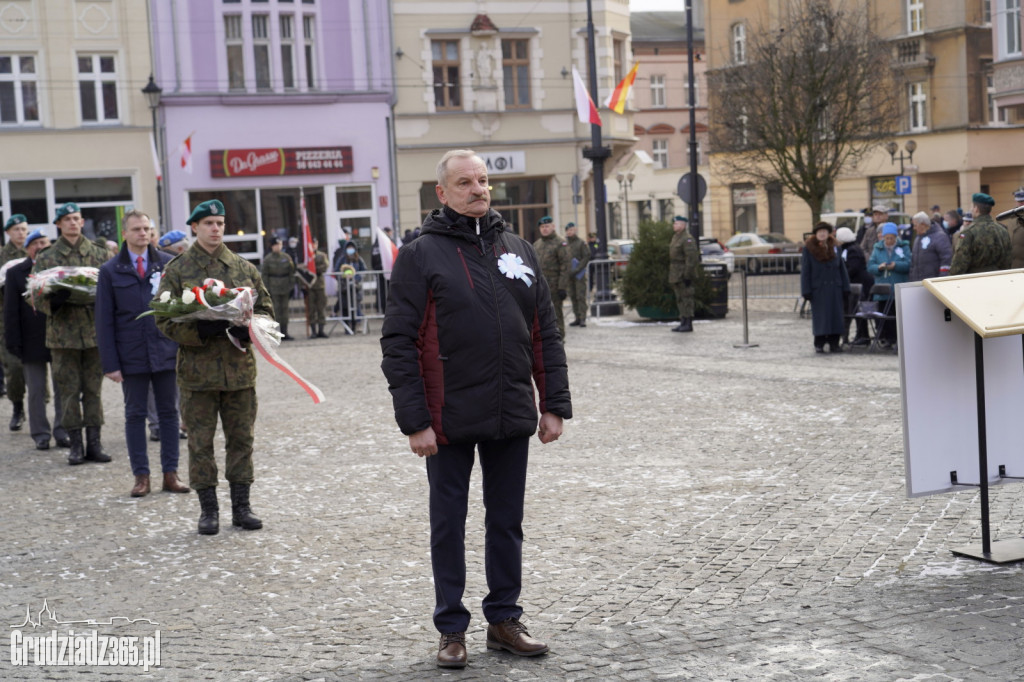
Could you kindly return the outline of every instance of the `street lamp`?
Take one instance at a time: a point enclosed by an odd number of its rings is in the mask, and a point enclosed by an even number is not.
[[[891,141],[886,144],[886,149],[890,155],[892,165],[898,160],[900,165],[900,176],[904,176],[904,161],[912,162],[913,158],[913,154],[917,146],[915,140],[908,140],[904,146],[907,156],[901,150],[898,157],[895,152],[899,151],[899,146],[895,141]],[[904,196],[900,193],[900,205],[901,211],[904,211]]]
[[[162,89],[155,82],[152,74],[150,74],[148,81],[142,92],[146,98],[152,114],[153,138],[153,143],[157,156],[157,189],[158,209],[157,230],[161,232],[162,224],[162,178],[163,159],[159,149],[159,135],[157,117],[157,112],[161,101]]]
[[[630,237],[629,212],[628,191],[631,187],[632,183],[635,178],[635,174],[631,172],[625,174],[619,171],[616,176],[620,188],[620,192],[624,198],[625,239]]]

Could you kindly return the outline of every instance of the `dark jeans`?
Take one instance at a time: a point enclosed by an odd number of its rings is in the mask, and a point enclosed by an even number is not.
[[[489,591],[483,602],[483,611],[487,622],[496,623],[511,617],[518,618],[523,614],[518,602],[522,581],[522,526],[529,439],[524,437],[479,443],[480,461],[483,477],[483,498],[485,509],[485,573]],[[435,588],[436,606],[433,619],[438,632],[461,632],[468,629],[471,615],[462,602],[466,578],[465,545],[465,528],[471,472],[474,464],[476,446],[472,444],[438,445],[438,453],[425,459],[430,490],[431,558]]]
[[[146,424],[149,389],[152,384],[159,425],[161,463],[163,473],[177,471],[179,458],[179,423],[177,403],[176,371],[170,370],[164,372],[123,375],[122,387],[125,407],[125,434],[130,463],[134,475],[150,475],[147,445]]]

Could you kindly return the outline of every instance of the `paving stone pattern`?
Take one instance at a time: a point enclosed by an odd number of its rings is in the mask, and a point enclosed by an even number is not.
[[[949,548],[980,541],[979,500],[974,491],[907,500],[904,490],[898,357],[887,355],[814,355],[809,324],[785,305],[751,312],[750,339],[758,348],[735,349],[743,334],[736,309],[725,320],[697,321],[694,334],[670,333],[664,324],[637,324],[630,316],[591,320],[586,329],[567,328],[575,417],[558,443],[532,447],[526,528],[524,622],[553,652],[533,660],[486,650],[480,600],[484,594],[481,491],[475,478],[468,530],[470,580],[465,601],[475,615],[469,637],[470,667],[459,672],[436,669],[424,467],[395,427],[375,333],[285,344],[282,355],[324,390],[328,401],[315,408],[296,385],[261,361],[253,507],[265,527],[256,533],[231,529],[226,485],[221,485],[222,533],[197,536],[198,499],[159,492],[132,500],[119,388],[105,381],[105,443],[115,462],[68,467],[65,450],[35,451],[27,432],[8,433],[9,402],[0,407],[0,520],[5,550],[0,558],[0,615],[11,626],[46,602],[63,619],[146,618],[159,624],[162,665],[146,674],[133,668],[11,667],[8,641],[0,643],[0,679],[92,679],[243,680],[437,679],[580,680],[1013,680],[1024,676],[1020,647],[1024,610],[1021,568],[955,558]],[[993,538],[1019,536],[1024,522],[1021,487],[1010,485],[992,490]],[[957,391],[938,396],[935,418],[955,418]],[[146,634],[138,623],[100,628],[106,634]]]

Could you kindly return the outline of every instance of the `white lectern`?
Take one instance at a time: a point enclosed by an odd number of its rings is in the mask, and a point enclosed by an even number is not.
[[[991,542],[989,516],[989,486],[1024,480],[1024,450],[1020,444],[1021,413],[1024,409],[1024,274],[1024,269],[929,279],[920,284],[898,285],[896,289],[898,330],[900,342],[907,494],[913,497],[978,487],[980,491],[982,544],[955,548],[953,553],[993,563],[1024,561],[1024,539],[1017,538]]]

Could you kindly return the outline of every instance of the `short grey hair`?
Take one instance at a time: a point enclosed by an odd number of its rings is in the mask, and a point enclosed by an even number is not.
[[[457,149],[446,152],[438,163],[436,169],[437,185],[444,186],[447,179],[448,164],[452,159],[459,158],[481,158],[475,151],[467,149]]]
[[[154,226],[149,215],[138,209],[131,209],[124,214],[122,221],[122,232],[126,229],[128,220],[132,218],[145,219],[151,222],[151,228]]]
[[[912,218],[913,223],[927,224],[931,224],[931,218],[924,212],[922,211],[915,214]]]

